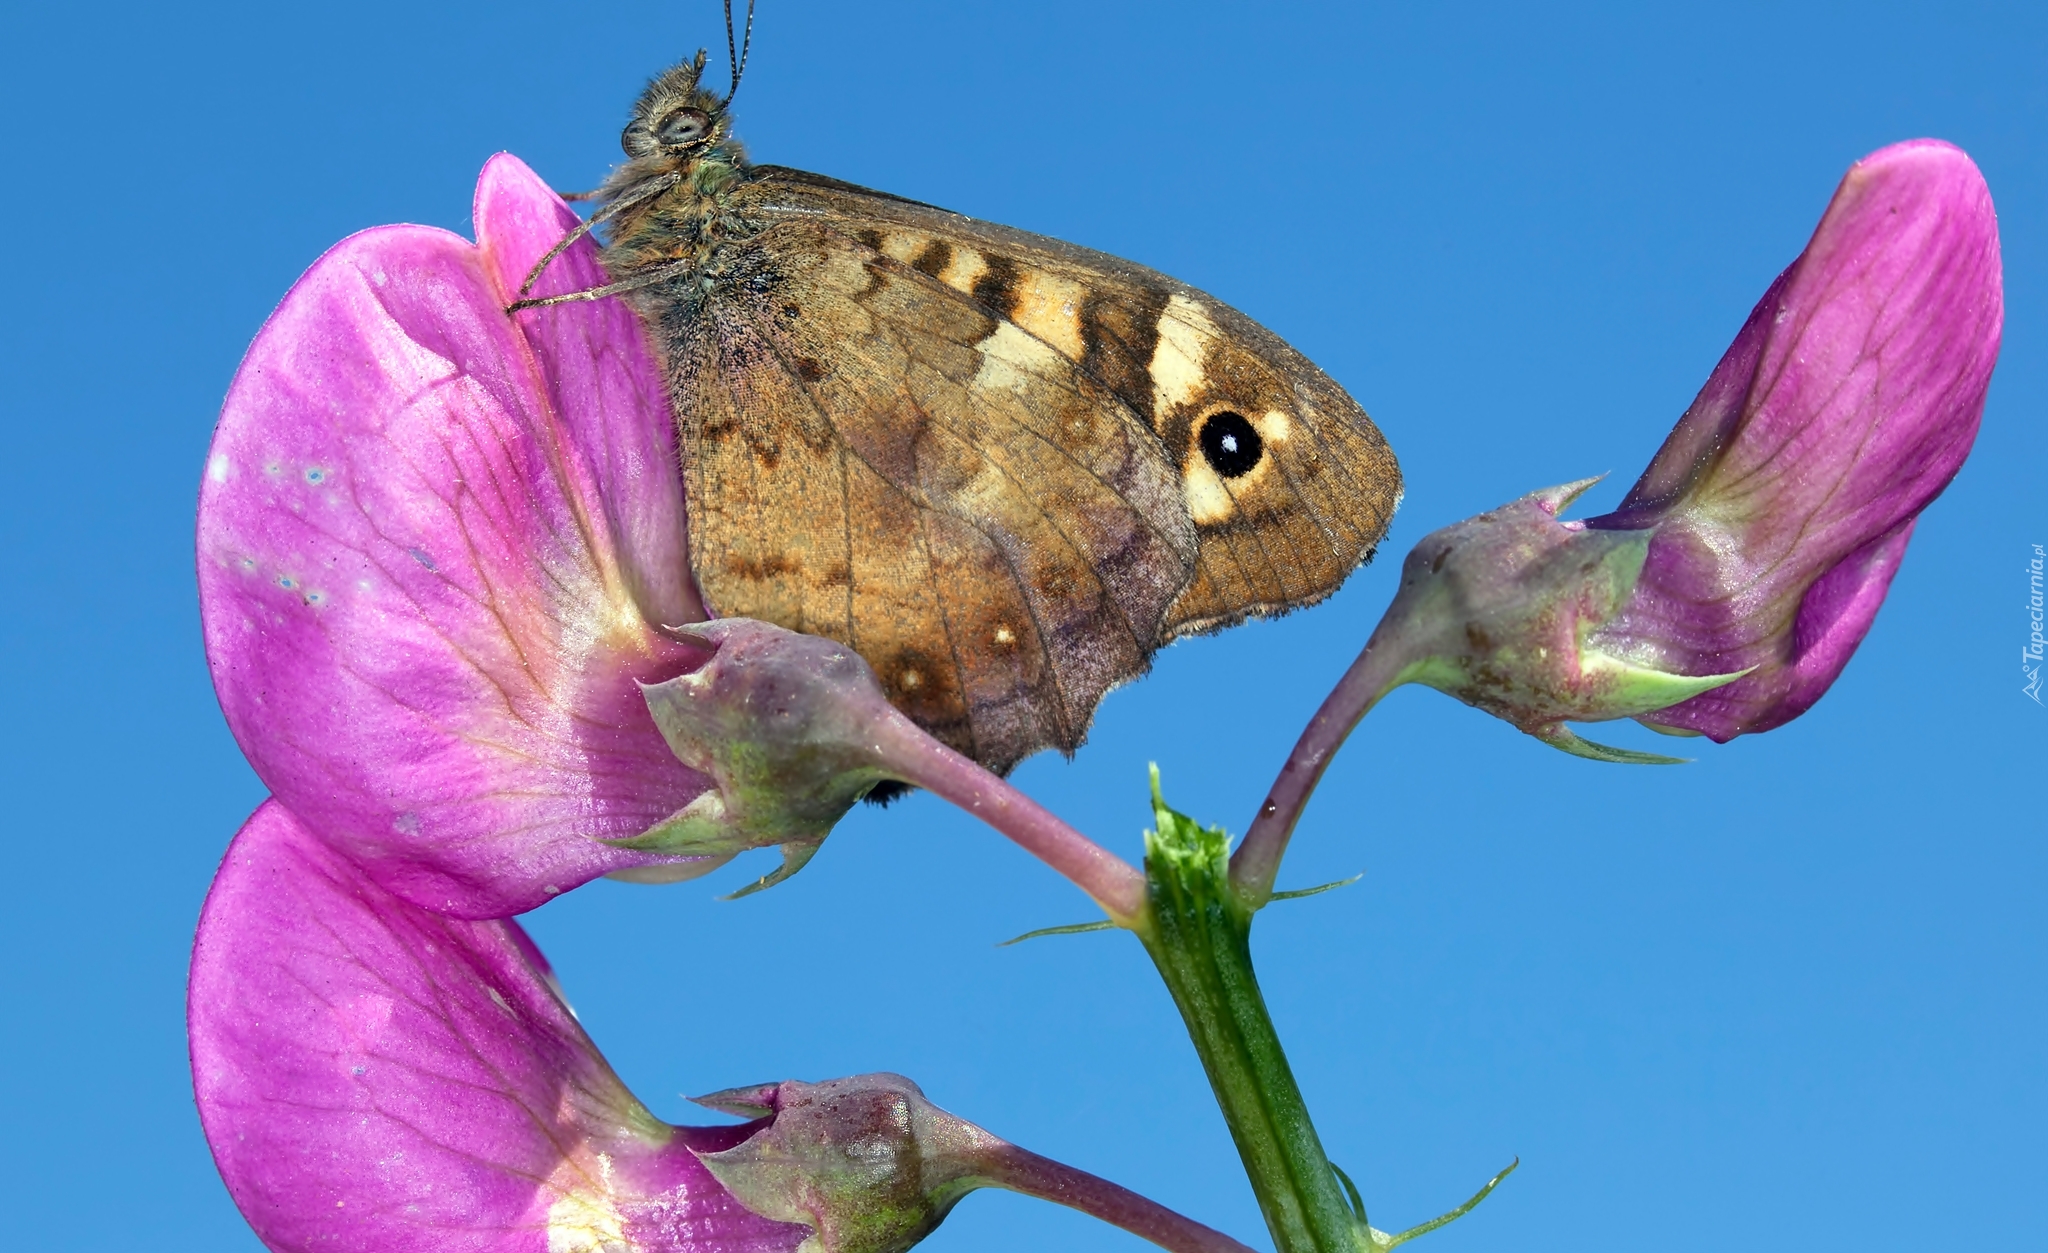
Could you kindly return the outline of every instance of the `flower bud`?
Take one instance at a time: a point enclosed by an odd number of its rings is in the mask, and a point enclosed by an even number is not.
[[[960,1198],[979,1187],[1000,1187],[1076,1208],[1170,1249],[1193,1253],[1250,1253],[1244,1245],[1104,1180],[1017,1147],[931,1104],[915,1083],[900,1075],[879,1073],[812,1084],[794,1081],[717,1092],[697,1102],[726,1112],[765,1119],[743,1144],[697,1154],[722,1186],[763,1219],[807,1225],[814,1233],[798,1253],[900,1253],[934,1230]]]
[[[1561,522],[1556,514],[1591,481],[1549,489],[1429,535],[1406,560],[1401,590],[1373,639],[1396,682],[1424,681],[1569,751],[1615,761],[1673,761],[1585,743],[1562,723],[1633,717],[1656,729],[1723,740],[1781,725],[1810,707],[1836,678],[1874,620],[1919,514],[1955,475],[1974,440],[2001,334],[2002,300],[1996,219],[1981,175],[1960,150],[1932,140],[1884,148],[1849,170],[1806,250],[1769,288],[1700,394],[1617,511],[1582,522]]]
[[[719,863],[746,849],[781,844],[784,865],[746,891],[779,883],[806,863],[832,827],[854,803],[889,775],[876,740],[879,725],[895,717],[868,664],[844,644],[747,619],[727,619],[672,629],[671,636],[716,649],[710,661],[675,679],[642,686],[648,708],[677,759],[714,785],[672,817],[623,847]],[[643,882],[674,876],[671,867],[658,864],[617,875]],[[693,859],[674,867],[693,875],[703,863]]]
[[[893,1253],[910,1247],[935,1228],[963,1195],[980,1185],[981,1160],[1008,1147],[999,1139],[929,1103],[915,1083],[899,1075],[880,1073],[811,1084],[794,1081],[752,1089],[735,1089],[696,1099],[705,1106],[744,1116],[774,1119],[741,1145],[699,1156],[717,1180],[753,1212],[778,1221],[807,1224],[816,1231],[816,1245],[803,1253]]]
[[[1691,677],[1633,664],[1598,648],[1589,638],[1625,605],[1636,586],[1651,533],[1589,530],[1583,523],[1559,521],[1558,512],[1597,480],[1585,480],[1533,493],[1423,538],[1404,562],[1401,585],[1370,646],[1393,650],[1402,661],[1395,682],[1422,682],[1479,707],[1569,752],[1612,760],[1671,761],[1588,743],[1563,726],[1566,721],[1595,721],[1656,711],[1740,676]]]

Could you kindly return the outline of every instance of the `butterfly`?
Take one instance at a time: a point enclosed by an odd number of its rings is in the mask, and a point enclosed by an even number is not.
[[[1167,276],[1114,257],[810,173],[747,162],[728,111],[745,62],[741,53],[723,99],[704,87],[705,52],[652,80],[621,137],[627,159],[593,196],[601,207],[534,267],[521,296],[565,247],[601,222],[606,286],[513,304],[514,309],[622,295],[636,307],[656,348],[680,435],[693,572],[708,609],[840,640],[868,661],[893,703],[935,736],[999,773],[1043,747],[1074,751],[1107,690],[1144,672],[1165,642],[1320,601],[1371,554],[1400,498],[1401,476],[1385,439],[1356,402],[1305,358],[1241,313]]]

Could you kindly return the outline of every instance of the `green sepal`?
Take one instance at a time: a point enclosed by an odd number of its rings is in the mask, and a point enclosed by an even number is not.
[[[1645,765],[1689,764],[1691,759],[1673,757],[1610,746],[1583,739],[1561,723],[1528,730],[1530,735],[1566,753],[1591,760],[1620,764]]]
[[[780,1084],[760,1084],[726,1089],[701,1096],[688,1098],[694,1103],[713,1110],[749,1119],[764,1117],[776,1112],[776,1098]]]
[[[793,840],[785,841],[781,846],[782,860],[778,868],[720,899],[727,901],[734,901],[779,884],[800,871],[815,855],[823,843],[821,839],[807,841]]]
[[[1538,490],[1528,494],[1528,498],[1537,501],[1553,516],[1558,515],[1592,487],[1604,480],[1608,475],[1602,474]]]
[[[1424,537],[1404,561],[1401,586],[1368,647],[1393,658],[1394,681],[1426,684],[1496,716],[1569,752],[1598,760],[1644,763],[1672,760],[1586,743],[1559,726],[1652,715],[1743,677],[1748,672],[1695,676],[1655,668],[1656,649],[1637,640],[1626,611],[1636,595],[1655,529],[1610,529],[1560,520],[1558,514],[1595,481],[1583,480],[1532,493]]]
[[[1585,676],[1603,680],[1603,689],[1619,712],[1610,716],[1631,716],[1667,708],[1746,676],[1754,667],[1731,673],[1700,676],[1688,676],[1637,665],[1590,647],[1582,653],[1581,669]]]

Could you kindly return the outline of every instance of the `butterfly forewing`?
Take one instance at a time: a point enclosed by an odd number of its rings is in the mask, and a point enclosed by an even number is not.
[[[1166,639],[1316,602],[1333,591],[1373,551],[1401,495],[1399,470],[1382,434],[1347,393],[1301,355],[1242,314],[1171,278],[1121,259],[797,171],[760,166],[741,196],[760,211],[823,223],[931,276],[1075,363],[1084,377],[1120,399],[1152,429],[1198,540],[1194,575],[1161,624]]]
[[[1395,459],[1376,427],[1343,390],[1298,354],[1234,310],[1203,298],[1175,294],[1162,317],[1152,373],[1157,391],[1154,426],[1180,471],[1183,493],[1200,540],[1195,578],[1169,613],[1168,630],[1173,635],[1194,633],[1316,602],[1336,589],[1377,544],[1398,502],[1401,486]]]
[[[1162,638],[1165,615],[1191,577],[1195,544],[1175,480],[1141,417],[1062,354],[935,277],[825,223],[799,219],[777,223],[728,253],[710,290],[657,304],[669,361],[693,365],[670,375],[683,435],[698,576],[707,601],[721,615],[757,616],[846,641],[868,660],[898,704],[939,735],[998,770],[1043,746],[1075,747],[1103,691],[1142,670]]]

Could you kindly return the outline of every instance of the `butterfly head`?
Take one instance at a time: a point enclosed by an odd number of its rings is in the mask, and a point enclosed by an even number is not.
[[[654,79],[636,103],[632,118],[621,136],[622,147],[634,172],[642,176],[673,172],[715,174],[730,172],[744,165],[742,146],[731,136],[732,123],[724,99],[702,85],[707,53],[701,49],[693,60],[682,62]]]

